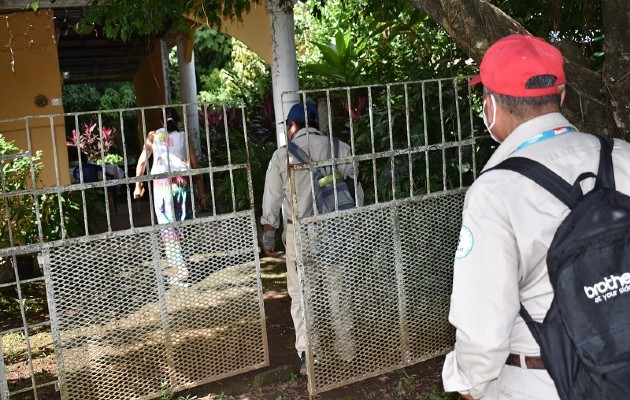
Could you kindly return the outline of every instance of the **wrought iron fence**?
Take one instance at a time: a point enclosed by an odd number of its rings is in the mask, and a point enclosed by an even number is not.
[[[263,175],[266,168],[265,158],[247,148],[259,138],[269,156],[276,144],[262,136],[274,133],[273,124],[258,138],[249,133],[257,119],[240,110],[201,106],[202,128],[192,142],[201,167],[185,171],[195,189],[197,176],[201,176],[210,202],[207,210],[199,209],[199,193],[193,190],[193,220],[159,225],[153,212],[153,178],[177,178],[181,173],[135,176],[135,159],[155,117],[165,116],[164,106],[30,117],[0,121],[0,133],[7,125],[24,136],[23,149],[2,155],[3,171],[0,222],[4,219],[0,271],[8,271],[0,286],[12,309],[2,304],[3,321],[0,327],[0,398],[80,399],[157,397],[164,381],[173,389],[182,389],[267,365],[268,360],[257,243],[255,199],[261,198]],[[350,143],[353,156],[290,167],[293,172],[309,168],[351,162],[365,191],[365,204],[355,209],[296,219],[298,252],[308,344],[309,393],[314,394],[422,361],[445,352],[453,343],[453,331],[446,319],[451,280],[451,259],[456,245],[464,193],[493,149],[489,139],[477,135],[478,104],[463,78],[299,92],[303,100],[318,100],[322,131]],[[102,146],[104,128],[116,127],[122,166],[109,166],[102,150],[100,175],[92,181],[77,148],[75,166],[61,168],[67,146],[55,134],[62,117],[69,132],[82,130],[83,122],[94,122]],[[167,280],[179,273],[168,257],[175,251],[191,273],[191,287],[172,287]],[[34,149],[43,148],[54,177],[45,185],[38,179],[39,162]],[[145,183],[148,201],[133,200],[135,182]],[[35,131],[50,138],[50,146],[33,145]],[[20,185],[15,186],[13,168],[27,171]],[[176,244],[163,240],[165,235],[176,235]],[[179,105],[181,116],[191,105]]]
[[[24,148],[7,145],[2,160],[2,210],[0,217],[3,239],[0,255],[2,314],[0,329],[0,398],[75,399],[153,398],[159,396],[165,383],[171,391],[190,387],[268,365],[268,358],[251,175],[248,155],[248,137],[244,111],[201,105],[202,132],[190,133],[192,146],[187,144],[188,160],[195,151],[200,168],[135,176],[135,162],[149,131],[150,120],[165,119],[165,106],[18,118],[0,121],[0,132],[13,131]],[[156,194],[151,182],[156,179],[178,180],[182,174],[191,182],[192,219],[159,224],[152,207]],[[136,182],[143,182],[146,189],[145,200],[134,200],[133,194]],[[175,279],[184,268],[188,274],[185,288]],[[209,196],[208,208],[200,209],[202,192]],[[67,135],[59,135],[62,118],[66,122]],[[111,127],[119,133],[109,148]],[[189,105],[178,105],[179,114],[184,116]],[[110,157],[106,152],[116,146],[118,157]],[[66,148],[66,138],[79,146]],[[65,158],[76,159],[66,168]],[[118,158],[120,166],[107,163]],[[134,137],[138,146],[127,145]],[[182,130],[189,132],[186,120]],[[41,141],[48,136],[48,146]]]
[[[465,192],[492,151],[492,143],[475,135],[476,103],[464,77],[395,84],[307,91],[298,92],[303,101],[316,101],[326,121],[320,126],[325,134],[345,140],[352,147],[352,156],[289,166],[293,173],[352,162],[355,173],[354,180],[361,183],[365,192],[365,205],[353,209],[297,218],[297,254],[302,283],[302,298],[308,344],[307,355],[310,393],[315,394],[410,365],[444,353],[453,345],[454,332],[447,319],[452,273],[452,259],[456,247]],[[297,189],[292,187],[294,217],[299,209]]]

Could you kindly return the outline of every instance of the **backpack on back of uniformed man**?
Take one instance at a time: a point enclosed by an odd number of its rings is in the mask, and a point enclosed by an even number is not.
[[[582,173],[572,186],[540,163],[527,158],[510,157],[492,169],[508,169],[522,174],[546,189],[570,208],[570,212],[556,231],[547,254],[547,262],[549,277],[554,290],[554,298],[543,323],[535,322],[521,303],[521,314],[540,347],[542,361],[554,382],[561,399],[574,400],[622,399],[630,397],[630,197],[616,190],[612,162],[613,139],[599,137],[601,144],[600,161],[597,175],[590,172]],[[583,195],[580,185],[581,180],[596,177],[594,189]]]
[[[339,211],[354,208],[356,205],[354,193],[354,180],[350,177],[345,177],[338,171],[332,167],[319,167],[312,170],[313,187],[315,198],[314,208],[316,208],[318,214],[323,214],[339,210]],[[310,157],[298,146],[290,140],[287,144],[288,151],[301,163],[307,163],[311,161]],[[340,144],[338,139],[333,138],[334,156],[337,159]],[[330,159],[330,149],[328,149],[327,159]]]

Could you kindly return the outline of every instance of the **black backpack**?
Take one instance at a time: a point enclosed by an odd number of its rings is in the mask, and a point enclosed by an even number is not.
[[[542,164],[527,158],[511,157],[491,169],[505,169],[517,172],[532,180],[547,190],[570,208],[570,212],[557,229],[547,254],[548,273],[554,292],[554,298],[543,323],[535,322],[521,303],[520,313],[541,348],[541,357],[548,372],[553,379],[561,399],[624,399],[630,397],[630,197],[616,190],[612,162],[613,139],[599,137],[601,144],[600,161],[597,175],[590,172],[582,173],[572,186]],[[587,177],[597,177],[593,191],[583,194],[579,183]]]
[[[313,169],[312,173],[313,187],[315,199],[314,207],[317,209],[318,214],[323,214],[339,210],[347,210],[355,207],[354,180],[350,177],[343,177],[341,173],[331,167],[319,167]],[[301,163],[309,163],[311,160],[307,153],[294,143],[290,141],[287,144],[288,151]],[[333,138],[334,156],[337,159],[340,144],[338,139]],[[328,148],[327,159],[330,159],[330,150]]]

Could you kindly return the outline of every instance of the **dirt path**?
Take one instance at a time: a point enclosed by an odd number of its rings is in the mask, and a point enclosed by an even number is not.
[[[201,400],[259,399],[264,400],[294,400],[309,399],[306,377],[302,377],[295,373],[287,373],[283,366],[297,370],[298,360],[294,346],[294,331],[290,313],[290,299],[286,292],[283,261],[279,259],[262,259],[261,264],[263,272],[263,289],[265,296],[265,307],[267,334],[269,345],[270,366],[264,369],[250,372],[195,388],[176,394],[182,397],[189,395]],[[311,398],[323,400],[341,399],[346,400],[375,399],[418,399],[429,398],[435,400],[460,398],[444,394],[441,381],[441,372],[443,357],[433,359],[404,369],[325,392]],[[269,371],[277,371],[277,382],[267,384],[259,388],[257,382],[261,375]]]

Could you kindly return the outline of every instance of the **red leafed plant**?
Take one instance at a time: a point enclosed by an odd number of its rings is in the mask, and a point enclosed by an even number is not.
[[[109,153],[110,148],[113,144],[116,131],[115,127],[109,127],[103,126],[100,133],[97,128],[97,124],[91,121],[88,123],[84,122],[81,126],[81,132],[79,132],[75,129],[72,130],[72,135],[68,140],[67,144],[78,147],[81,152],[85,154],[89,160],[94,162]]]

